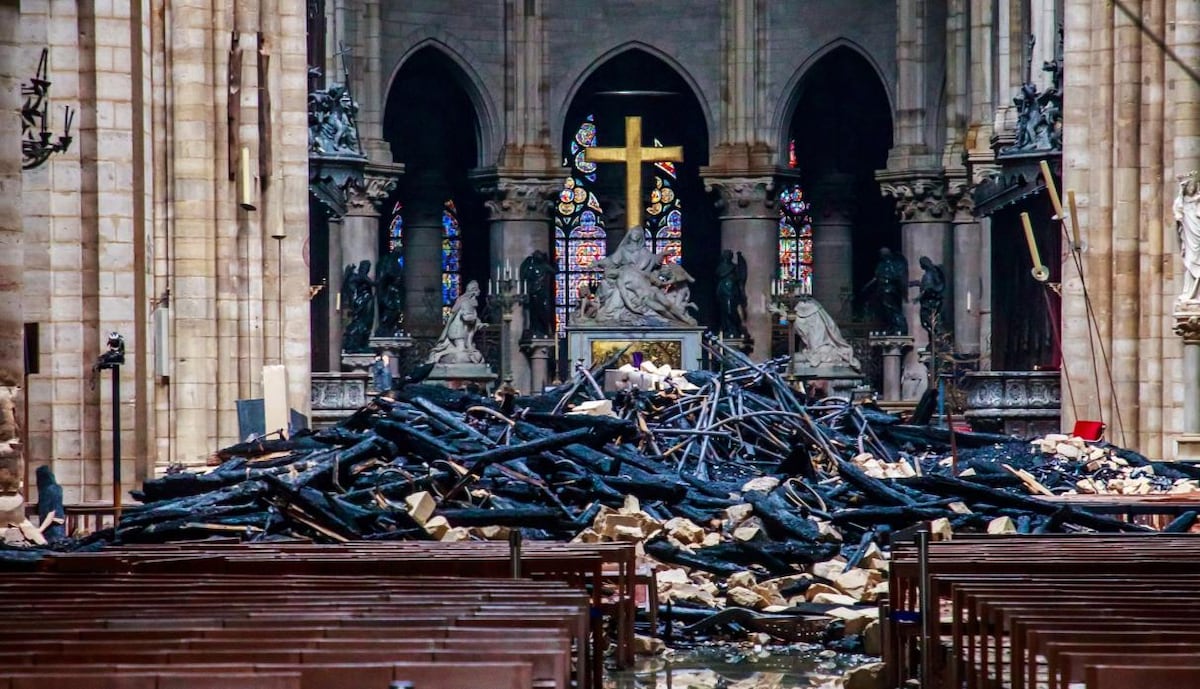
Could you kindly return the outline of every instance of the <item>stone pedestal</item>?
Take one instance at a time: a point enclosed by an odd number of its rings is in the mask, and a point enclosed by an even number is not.
[[[883,383],[882,401],[892,402],[902,401],[901,386],[901,365],[903,356],[913,345],[913,338],[908,336],[877,334],[870,335],[869,341],[873,349],[880,349],[882,358]]]
[[[369,374],[377,352],[381,352],[389,356],[389,366],[394,380],[399,378],[399,363],[402,353],[413,346],[413,339],[404,335],[397,337],[373,337],[369,339],[369,352],[343,352],[341,356],[341,363],[344,370],[348,372]],[[387,392],[375,390],[374,392]]]
[[[550,378],[550,360],[557,341],[553,338],[528,338],[521,341],[521,350],[528,356],[530,375],[528,394],[538,394],[545,388]]]
[[[630,362],[633,352],[642,352],[645,360],[660,366],[666,364],[678,369],[695,370],[700,368],[704,327],[687,326],[644,328],[612,326],[608,327],[567,327],[568,351],[571,363],[582,360],[585,366],[593,366],[603,361],[614,351],[629,346],[624,357],[614,365],[618,366]]]
[[[441,385],[455,389],[462,389],[473,384],[477,385],[485,390],[496,381],[497,376],[487,364],[459,363],[452,364],[436,364],[426,380],[426,384]]]

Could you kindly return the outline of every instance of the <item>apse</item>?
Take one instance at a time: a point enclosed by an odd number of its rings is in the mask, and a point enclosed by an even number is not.
[[[595,127],[595,146],[624,146],[625,116],[641,116],[644,145],[683,146],[684,162],[668,166],[643,165],[643,209],[653,205],[650,195],[656,187],[656,177],[671,187],[679,213],[671,218],[677,220],[678,249],[681,264],[692,276],[701,277],[713,275],[719,255],[719,229],[712,203],[706,194],[698,170],[708,163],[709,139],[705,114],[691,85],[666,61],[644,50],[632,48],[608,59],[586,78],[572,99],[562,126],[562,151],[565,176],[573,167],[572,143],[581,125],[591,119]],[[603,164],[594,172],[594,181],[582,178],[603,207],[608,247],[614,248],[625,233],[625,213],[616,214],[624,204],[625,171],[623,165]],[[700,280],[691,287],[692,298],[699,308],[698,320],[706,325],[713,322],[714,289],[713,280]]]
[[[809,68],[798,84],[793,111],[786,139],[788,145],[782,152],[784,165],[797,173],[802,187],[813,187],[823,180],[842,179],[847,187],[838,195],[853,227],[852,277],[846,280],[857,296],[873,274],[880,247],[899,249],[899,226],[894,214],[894,203],[882,196],[874,176],[876,171],[885,168],[893,139],[891,108],[884,86],[872,65],[856,50],[842,45],[830,51]],[[813,196],[812,216],[819,227],[821,214],[828,210],[821,207],[821,199]],[[814,267],[815,280],[820,280],[822,267]]]

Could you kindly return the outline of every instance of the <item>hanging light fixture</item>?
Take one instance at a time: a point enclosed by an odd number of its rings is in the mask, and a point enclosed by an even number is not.
[[[48,64],[48,49],[43,47],[36,74],[28,84],[22,84],[21,92],[25,99],[21,110],[22,128],[22,168],[27,170],[37,168],[46,162],[52,154],[66,152],[72,141],[70,132],[75,113],[70,106],[64,106],[64,132],[54,140],[54,136],[49,130],[50,123],[49,101],[48,96],[51,83],[47,78]]]

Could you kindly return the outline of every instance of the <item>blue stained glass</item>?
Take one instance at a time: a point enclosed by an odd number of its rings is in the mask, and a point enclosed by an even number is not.
[[[389,226],[388,234],[389,238],[388,249],[389,253],[396,255],[398,263],[402,269],[404,265],[403,242],[403,227],[402,206],[401,202],[397,201],[393,209],[392,216],[392,220]]]
[[[452,199],[445,202],[442,217],[442,276],[443,316],[444,320],[448,320],[454,301],[458,299],[461,279],[461,269],[460,265],[461,251],[461,241],[456,208]]]

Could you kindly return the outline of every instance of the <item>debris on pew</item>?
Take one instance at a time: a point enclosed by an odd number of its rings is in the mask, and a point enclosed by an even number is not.
[[[320,542],[396,539],[451,541],[506,540],[513,529],[530,539],[634,542],[645,565],[656,570],[660,618],[672,632],[713,638],[758,631],[785,640],[846,638],[850,650],[878,651],[877,598],[886,591],[888,545],[894,533],[928,521],[940,532],[1136,531],[1145,527],[1032,498],[1031,484],[1056,495],[1080,490],[1079,483],[1164,492],[1196,485],[1200,470],[1175,464],[1151,463],[1131,451],[1052,435],[1032,443],[1006,436],[956,431],[953,456],[948,429],[910,425],[868,403],[807,399],[784,382],[782,360],[759,364],[714,339],[705,345],[718,370],[681,372],[651,365],[608,372],[616,392],[606,393],[598,378],[607,367],[579,368],[571,381],[544,395],[490,399],[437,386],[409,385],[380,397],[332,428],[235,444],[213,454],[216,465],[204,473],[176,472],[146,481],[117,526],[80,538],[50,539],[59,550],[237,536],[249,541],[304,539]],[[0,549],[0,563],[38,557],[34,547]]]

